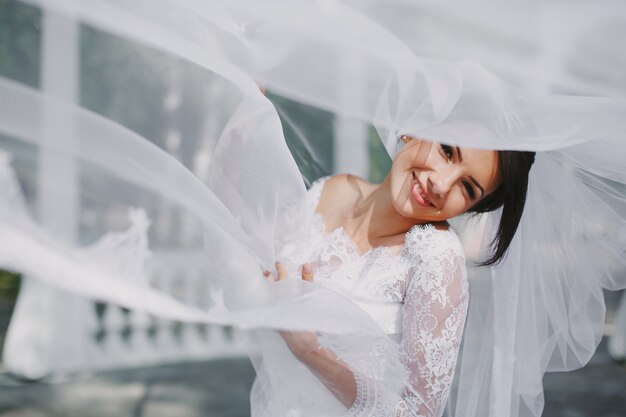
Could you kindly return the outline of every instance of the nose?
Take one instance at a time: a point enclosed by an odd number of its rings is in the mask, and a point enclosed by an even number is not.
[[[451,167],[449,168],[444,168],[437,171],[432,172],[429,178],[431,189],[431,193],[441,199],[445,199],[445,198],[455,182],[456,182],[458,177],[458,173],[456,169]]]

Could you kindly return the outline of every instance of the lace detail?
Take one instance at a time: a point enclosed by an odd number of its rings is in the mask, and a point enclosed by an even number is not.
[[[437,417],[443,414],[452,381],[468,305],[468,289],[464,259],[460,245],[452,245],[435,248],[427,245],[428,240],[421,238],[422,250],[416,257],[411,276],[407,277],[408,282],[403,311],[401,351],[402,359],[409,373],[408,382],[401,396],[395,404],[390,404],[393,393],[386,393],[377,386],[377,379],[354,375],[357,386],[357,394],[355,402],[348,415],[361,416],[365,415],[372,416],[393,415],[397,417]],[[381,407],[387,411],[382,414]]]
[[[409,384],[406,388],[403,398],[407,408],[400,416],[439,416],[443,413],[452,380],[467,311],[469,295],[465,265],[462,249],[458,243],[435,248],[424,244],[410,276],[404,303],[403,336],[401,345],[403,360],[409,370]]]
[[[415,255],[422,252],[421,246],[427,246],[441,238],[452,243],[459,240],[453,231],[438,230],[432,224],[415,225],[407,232],[403,247],[377,246],[360,255],[358,248],[342,226],[328,233],[323,216],[315,211],[319,203],[324,184],[329,177],[325,177],[316,181],[312,186],[307,197],[307,212],[311,213],[310,228],[307,234],[309,242],[316,242],[319,246],[316,256],[316,278],[332,277],[334,287],[361,299],[400,302],[404,300],[407,276]]]
[[[34,241],[43,242],[55,251],[65,254],[77,263],[84,263],[86,267],[96,271],[104,271],[114,277],[139,283],[148,283],[149,279],[144,267],[151,254],[148,243],[148,230],[150,223],[147,215],[143,209],[134,208],[129,210],[128,217],[130,225],[127,230],[120,232],[110,232],[88,247],[79,247],[72,245],[65,245],[54,240],[47,232],[39,226],[29,212],[17,177],[11,165],[11,156],[0,151],[0,209],[0,222],[11,222],[4,228],[22,231]]]
[[[466,274],[464,254],[457,235],[452,231],[437,230],[433,225],[417,225],[408,230],[403,247],[375,247],[360,255],[356,245],[341,226],[327,234],[324,219],[316,210],[326,178],[322,178],[314,183],[308,193],[305,203],[293,214],[292,224],[309,229],[300,232],[304,238],[290,248],[288,259],[315,263],[315,280],[323,285],[340,292],[355,300],[372,300],[391,305],[396,304],[401,312],[401,355],[408,377],[402,392],[392,392],[378,382],[385,379],[373,363],[370,368],[354,372],[357,389],[356,399],[347,416],[436,417],[443,413],[452,380],[467,310],[469,294]],[[393,319],[389,316],[382,314],[382,310],[367,311],[384,328],[394,328],[386,322]]]
[[[130,225],[128,229],[122,232],[109,232],[92,245],[85,249],[85,258],[95,266],[104,269],[113,276],[117,276],[127,280],[143,284],[149,284],[149,277],[144,267],[151,255],[148,243],[148,230],[150,223],[147,215],[143,209],[131,208],[128,213]]]

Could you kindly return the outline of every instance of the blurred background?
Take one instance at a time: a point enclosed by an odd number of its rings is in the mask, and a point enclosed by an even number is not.
[[[76,297],[33,283],[7,270],[0,274],[0,416],[249,416],[248,395],[255,374],[233,329],[165,321]],[[219,91],[198,91],[199,78],[207,76],[192,65],[83,25],[49,20],[38,8],[12,0],[0,0],[0,75],[33,88],[49,88],[52,80],[40,71],[41,62],[59,53],[64,59],[58,63],[69,70],[55,81],[83,107],[109,117],[174,155],[202,179],[206,174],[207,153],[211,148],[202,139],[211,136],[206,118],[219,116]],[[376,182],[384,178],[390,162],[373,128],[355,121],[335,119],[330,113],[285,99],[270,92],[266,94],[278,110],[290,148],[306,178],[316,178],[330,172],[350,171]],[[622,351],[608,348],[610,337],[626,324],[626,319],[616,320],[622,294],[606,292],[607,310],[605,336],[593,359],[585,368],[572,372],[546,375],[545,379],[545,417],[626,417],[626,370]],[[125,222],[126,212],[117,206],[80,211],[81,239],[99,236],[100,231]],[[173,210],[165,207],[150,216],[153,220],[151,234],[177,237],[181,247],[195,239],[192,228],[182,223]],[[319,143],[332,167],[310,158],[307,149],[299,147],[298,127],[304,124],[315,126]],[[36,160],[20,165],[33,168],[16,173],[28,201],[51,198],[37,195],[35,176],[39,168]],[[60,46],[46,39],[57,24],[74,29],[76,44]],[[20,159],[20,143],[10,137],[0,136],[0,143]],[[188,258],[182,257],[180,271],[170,271],[171,276],[194,273]],[[356,137],[349,150],[333,140],[339,133]],[[89,194],[80,194],[78,204],[89,208]],[[46,204],[67,204],[54,198]]]

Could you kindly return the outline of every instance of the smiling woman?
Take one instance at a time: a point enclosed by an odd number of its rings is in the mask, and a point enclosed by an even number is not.
[[[344,174],[317,181],[309,191],[304,204],[288,215],[296,229],[289,233],[295,238],[286,242],[288,250],[280,253],[276,276],[267,270],[264,274],[271,282],[282,282],[288,278],[287,265],[293,269],[301,265],[302,280],[310,282],[316,281],[358,303],[375,300],[377,306],[364,309],[399,344],[404,365],[409,372],[409,379],[400,398],[378,394],[370,398],[365,393],[376,390],[374,379],[354,371],[331,350],[322,346],[314,332],[284,332],[280,333],[294,355],[353,415],[365,409],[377,408],[399,417],[412,415],[441,416],[447,399],[465,321],[469,296],[464,255],[458,237],[449,227],[448,220],[471,210],[494,210],[503,205],[514,205],[501,218],[498,230],[513,231],[494,242],[495,251],[485,263],[496,263],[505,254],[520,220],[514,216],[523,210],[529,172],[535,154],[531,152],[510,152],[501,157],[499,152],[439,144],[402,135],[399,139],[405,144],[394,157],[390,172],[381,184],[371,184],[362,179]],[[263,409],[276,406],[253,395],[253,408]],[[514,199],[504,199],[504,182]],[[261,373],[258,384],[270,384]],[[504,165],[519,164],[512,168]]]
[[[482,265],[496,264],[505,254],[520,221],[526,198],[529,171],[534,161],[535,152],[515,151],[494,151],[439,144],[402,135],[400,139],[405,145],[396,156],[388,179],[396,210],[409,221],[442,223],[465,212],[476,213],[490,212],[502,207],[503,211],[492,246],[494,252]],[[407,187],[412,198],[407,198]]]
[[[321,179],[315,182],[302,202],[291,209],[286,216],[293,228],[284,248],[278,255],[277,274],[266,271],[265,276],[272,282],[283,283],[288,280],[289,274],[301,266],[301,280],[315,283],[340,294],[356,304],[376,323],[397,346],[407,378],[397,379],[398,390],[390,390],[386,383],[381,383],[387,370],[374,361],[359,369],[345,362],[346,352],[327,345],[327,336],[309,332],[279,332],[291,352],[312,374],[289,379],[296,392],[304,391],[315,397],[322,395],[315,378],[347,409],[347,416],[367,415],[368,410],[377,409],[380,415],[401,416],[441,416],[449,393],[467,310],[469,296],[463,250],[455,232],[420,219],[415,212],[410,219],[396,210],[394,196],[390,193],[389,176],[380,186],[352,176],[344,174]],[[280,400],[273,396],[268,398],[253,390],[252,407],[257,410],[280,408]],[[264,366],[263,371],[257,374],[257,387],[269,385],[276,370]],[[401,198],[410,198],[410,184]]]
[[[403,136],[404,146],[396,156],[391,171],[392,192],[399,194],[400,181],[406,185],[406,175],[401,176],[402,173],[410,173],[412,177],[411,188],[415,197],[410,208],[405,208],[407,216],[422,221],[443,221],[462,214],[482,199],[496,190],[502,181],[498,164],[498,156],[496,151],[472,149],[449,146]],[[414,205],[415,201],[422,207],[432,208],[436,210],[420,210]]]

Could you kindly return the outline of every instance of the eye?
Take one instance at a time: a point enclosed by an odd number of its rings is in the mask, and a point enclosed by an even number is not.
[[[448,160],[452,160],[453,155],[453,151],[451,146],[443,144],[440,144],[441,149]]]
[[[474,200],[476,196],[476,194],[473,188],[467,181],[463,181],[462,183],[471,199]]]

